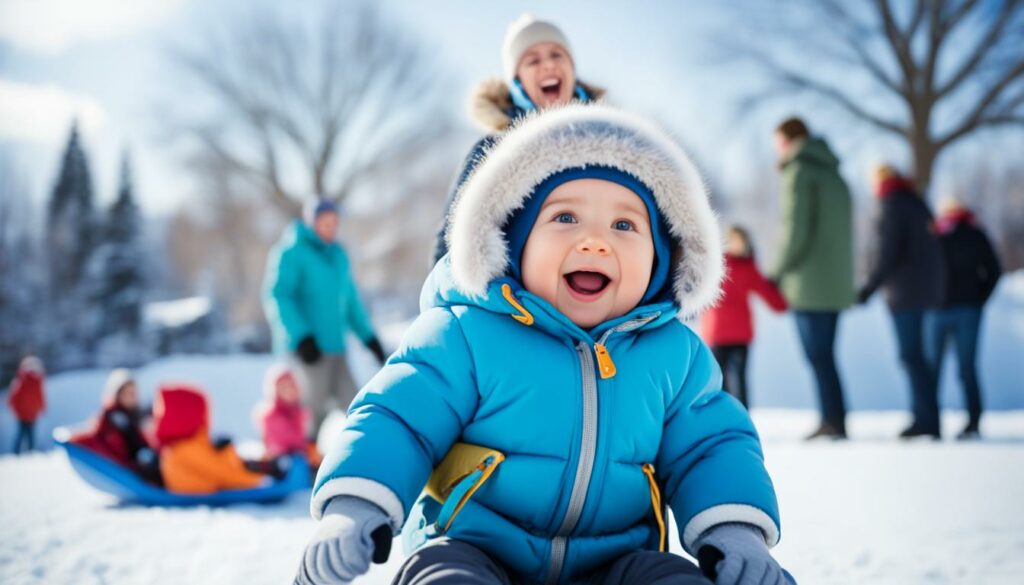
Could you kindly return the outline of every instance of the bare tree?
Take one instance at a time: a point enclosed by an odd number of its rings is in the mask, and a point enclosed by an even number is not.
[[[363,182],[383,173],[399,173],[409,160],[429,150],[430,145],[446,136],[452,124],[436,98],[443,81],[428,55],[407,32],[389,22],[368,2],[346,5],[334,1],[308,15],[265,13],[240,21],[223,34],[210,34],[199,48],[176,48],[170,54],[197,88],[197,103],[210,106],[200,119],[171,119],[170,126],[192,138],[199,152],[243,179],[285,213],[295,214],[303,196],[316,192],[339,202],[348,198]]]
[[[771,4],[771,11],[749,10],[744,13],[757,25],[758,35],[730,35],[720,43],[728,55],[746,58],[774,83],[769,90],[756,94],[748,103],[773,95],[808,92],[838,107],[856,119],[905,140],[912,157],[914,175],[923,190],[930,184],[937,159],[947,147],[983,129],[1024,124],[1024,0],[919,0],[903,2],[884,0],[853,2],[842,0],[800,0],[793,2]]]

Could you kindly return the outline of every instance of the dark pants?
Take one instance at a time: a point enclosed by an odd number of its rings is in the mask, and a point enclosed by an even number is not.
[[[799,334],[805,354],[812,367],[817,385],[823,422],[829,424],[839,432],[846,433],[845,422],[846,413],[842,387],[835,362],[834,349],[839,313],[835,311],[805,311],[801,310],[794,313]]]
[[[513,575],[483,551],[467,543],[451,539],[442,539],[417,549],[405,562],[391,584],[393,585],[535,585]],[[637,551],[623,556],[596,572],[583,582],[593,585],[712,585],[711,581],[702,576],[698,568],[684,558],[672,554],[647,551]]]
[[[13,450],[14,454],[20,454],[26,444],[27,446],[26,451],[34,450],[35,446],[34,439],[34,422],[18,421],[18,423]]]
[[[723,379],[723,389],[738,399],[744,406],[748,408],[748,401],[746,371],[747,367],[748,345],[734,344],[736,345],[717,345],[710,348],[722,371]]]
[[[897,337],[900,360],[909,379],[912,392],[912,409],[915,426],[924,431],[938,433],[940,428],[937,390],[932,373],[925,358],[923,337],[924,323],[933,317],[924,310],[891,311]]]
[[[946,347],[950,338],[953,340],[970,423],[975,426],[979,423],[982,412],[981,394],[976,371],[976,359],[982,312],[981,306],[962,305],[936,311],[925,324],[925,354],[937,388]]]

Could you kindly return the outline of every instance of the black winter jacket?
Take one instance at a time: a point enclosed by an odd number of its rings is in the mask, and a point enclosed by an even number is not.
[[[942,304],[943,308],[960,305],[982,306],[991,295],[1001,274],[1001,266],[988,238],[982,230],[969,222],[956,222],[951,229],[939,236],[944,255],[947,275],[947,284]]]
[[[882,199],[881,214],[878,225],[879,245],[875,261],[865,288],[868,295],[880,287],[884,290],[888,307],[894,311],[927,309],[939,307],[945,295],[945,264],[941,246],[936,235],[932,215],[926,203],[916,194],[909,190],[897,190]]]

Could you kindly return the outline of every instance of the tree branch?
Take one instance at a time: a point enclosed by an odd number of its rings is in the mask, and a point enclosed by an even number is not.
[[[773,76],[779,81],[797,89],[808,90],[827,98],[853,115],[880,128],[902,136],[906,135],[908,129],[896,122],[885,119],[866,110],[836,88],[805,75],[783,66],[760,53],[751,51],[748,56],[773,72]]]
[[[942,148],[970,133],[981,125],[992,125],[1009,117],[1013,119],[1016,115],[1005,110],[998,112],[990,112],[989,110],[1006,88],[1016,79],[1024,76],[1024,61],[1022,61],[1009,71],[985,93],[975,108],[958,127],[937,143],[938,148]],[[1011,104],[1018,104],[1020,100],[1020,95],[1011,100]]]
[[[881,18],[886,38],[901,68],[908,93],[912,94],[916,93],[917,83],[919,75],[918,67],[913,59],[910,48],[910,39],[904,35],[895,21],[887,0],[875,0],[875,5]],[[912,28],[916,29],[919,23],[919,14],[923,12],[921,0],[919,0],[917,6]]]
[[[1012,20],[1013,13],[1021,6],[1020,2],[1013,0],[1008,0],[1003,5],[1002,9],[987,32],[971,54],[951,78],[936,91],[936,99],[940,99],[953,91],[963,82],[975,72],[980,64],[999,43],[1008,23]],[[965,6],[972,6],[973,2],[967,2]],[[955,20],[960,21],[961,16]]]
[[[908,101],[911,96],[896,81],[892,80],[882,67],[865,49],[864,29],[858,25],[855,18],[845,9],[847,5],[835,0],[824,0],[823,3],[826,9],[843,27],[842,36],[845,44],[856,56],[857,60],[877,82]]]

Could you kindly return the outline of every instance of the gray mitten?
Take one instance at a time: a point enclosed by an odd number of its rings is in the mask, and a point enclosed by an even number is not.
[[[330,499],[317,529],[306,549],[296,582],[304,584],[345,584],[368,571],[371,559],[377,560],[380,550],[376,556],[375,551],[378,546],[389,547],[391,539],[388,516],[382,509],[367,500],[352,496],[340,496]]]
[[[787,585],[789,581],[779,565],[770,554],[762,532],[759,528],[745,523],[727,523],[714,526],[702,534],[695,546],[702,570],[707,575],[714,579],[716,585]]]

